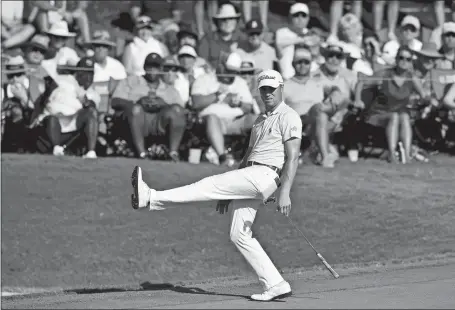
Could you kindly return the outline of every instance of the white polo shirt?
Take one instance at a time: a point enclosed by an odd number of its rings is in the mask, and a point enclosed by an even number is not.
[[[127,76],[125,68],[121,62],[109,56],[108,55],[106,59],[106,63],[104,66],[95,62],[94,69],[94,82],[108,82],[111,78],[114,80],[124,80]]]
[[[285,161],[285,142],[292,138],[302,139],[302,122],[298,113],[283,102],[278,105],[274,111],[268,114],[263,114],[258,117],[255,122],[252,129],[249,145],[252,149],[247,161],[253,161],[264,164],[273,166],[282,169]]]

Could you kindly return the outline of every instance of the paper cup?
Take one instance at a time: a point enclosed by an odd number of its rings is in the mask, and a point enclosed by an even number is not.
[[[348,153],[349,160],[352,162],[356,162],[358,161],[358,157],[359,153],[358,150],[349,150]]]
[[[189,153],[188,162],[194,164],[199,164],[200,162],[202,151],[201,149],[190,148]]]

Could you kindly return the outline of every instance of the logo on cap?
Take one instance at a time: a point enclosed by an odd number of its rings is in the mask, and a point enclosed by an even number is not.
[[[276,78],[276,77],[268,75],[262,75],[264,76],[260,76],[258,79],[258,83],[259,82],[266,79],[270,79],[275,80]]]

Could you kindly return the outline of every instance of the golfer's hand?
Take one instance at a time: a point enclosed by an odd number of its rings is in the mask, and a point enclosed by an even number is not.
[[[286,216],[289,216],[291,209],[291,200],[289,194],[280,195],[278,202],[277,211]]]
[[[221,214],[227,213],[229,204],[231,203],[231,200],[219,200],[216,207],[216,211],[217,211]]]

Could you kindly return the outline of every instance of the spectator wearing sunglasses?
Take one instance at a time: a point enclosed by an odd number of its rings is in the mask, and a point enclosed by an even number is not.
[[[163,72],[162,77],[163,82],[175,88],[178,92],[182,100],[179,102],[184,109],[188,103],[189,99],[189,90],[190,86],[189,79],[183,74],[184,68],[178,61],[175,56],[169,56],[164,60],[162,68]]]
[[[403,46],[399,48],[395,61],[396,65],[392,68],[378,71],[371,77],[366,77],[359,82],[356,88],[355,95],[356,106],[365,108],[365,122],[376,127],[381,127],[385,129],[389,154],[388,161],[392,163],[398,163],[395,153],[398,141],[402,142],[405,150],[406,162],[410,160],[411,156],[412,132],[411,121],[408,108],[411,95],[416,91],[422,100],[430,100],[430,93],[424,90],[420,80],[412,73],[412,63],[414,59],[414,52],[407,46]],[[373,102],[362,102],[361,96],[363,90],[368,88],[373,88],[375,92],[375,98]]]
[[[455,22],[448,22],[443,25],[442,30],[442,46],[439,51],[444,57],[436,62],[436,67],[440,69],[455,69]]]
[[[348,107],[353,101],[355,87],[357,83],[357,74],[346,68],[342,67],[342,63],[345,61],[347,54],[339,44],[330,44],[322,49],[322,54],[325,58],[325,62],[317,72],[313,73],[314,78],[320,79],[324,94],[324,101],[314,105],[310,110],[310,119],[312,131],[312,137],[317,146],[321,160],[317,162],[327,168],[333,168],[338,156],[336,149],[331,145],[329,139],[331,134],[341,126]]]
[[[430,36],[430,37],[429,41],[435,43],[438,49],[441,48],[442,44],[442,40],[443,28],[444,22],[443,24],[433,30]],[[453,0],[451,4],[451,21],[453,22],[455,22],[455,1]],[[449,22],[451,22],[450,21],[446,21]]]
[[[277,51],[277,55],[279,59],[279,65],[283,79],[287,79],[293,76],[295,73],[292,63],[295,45],[305,43],[304,39],[309,33],[309,29],[307,28],[310,18],[310,12],[308,6],[304,3],[295,3],[290,7],[289,14],[289,26],[278,29],[275,35],[275,42]]]
[[[178,151],[186,126],[186,119],[181,96],[177,90],[172,86],[165,83],[162,79],[162,67],[164,60],[158,53],[150,53],[145,59],[143,67],[145,74],[142,76],[132,75],[119,82],[114,92],[112,102],[112,108],[117,111],[115,118],[115,123],[124,133],[124,128],[131,135],[132,145],[138,158],[144,159],[148,157],[145,144],[145,139],[149,137],[166,136],[169,140],[168,151],[168,158],[173,161],[179,161],[179,155]]]
[[[37,34],[28,42],[23,45],[24,57],[28,67],[33,75],[43,78],[48,75],[46,71],[41,65],[45,57],[49,50],[49,42],[50,40],[48,36],[40,34]]]
[[[408,46],[411,50],[416,51],[420,50],[422,47],[422,42],[418,39],[421,26],[419,19],[411,15],[406,15],[403,19],[400,25],[400,28],[398,40],[392,40],[388,42],[383,46],[383,50],[382,57],[389,65],[393,65],[396,58],[397,52],[400,46]]]
[[[258,69],[267,70],[274,68],[274,63],[277,62],[277,58],[275,49],[265,42],[263,35],[264,27],[262,23],[259,19],[252,19],[245,24],[244,31],[247,36],[247,39],[241,41],[233,47],[234,51],[238,53],[242,58],[248,58],[253,60],[255,64],[257,64]]]

